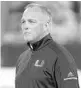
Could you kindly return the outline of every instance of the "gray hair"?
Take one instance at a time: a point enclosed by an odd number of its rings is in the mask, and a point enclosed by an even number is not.
[[[37,7],[40,8],[42,13],[47,15],[49,18],[49,23],[52,19],[51,11],[46,7],[42,5],[34,3],[31,3],[29,4],[25,7],[25,10],[29,8]]]

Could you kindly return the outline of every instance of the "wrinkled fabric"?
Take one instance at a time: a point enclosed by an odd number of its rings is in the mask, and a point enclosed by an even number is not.
[[[78,82],[77,78],[78,80],[77,71],[77,67],[73,58],[69,52],[68,54],[68,51],[63,47],[57,44],[51,39],[50,35],[48,35],[41,40],[33,44],[28,43],[29,49],[22,53],[19,58],[17,62],[16,69],[16,73],[15,88],[78,88]]]

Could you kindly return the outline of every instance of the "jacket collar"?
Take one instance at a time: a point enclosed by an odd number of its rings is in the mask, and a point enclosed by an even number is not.
[[[29,41],[27,44],[30,48],[31,50],[36,51],[42,48],[48,44],[48,42],[49,44],[52,39],[49,33],[48,35],[47,35],[40,40],[36,42],[31,44]]]

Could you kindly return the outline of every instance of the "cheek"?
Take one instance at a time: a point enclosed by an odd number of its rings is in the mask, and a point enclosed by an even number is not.
[[[20,26],[23,31],[23,25]]]
[[[24,31],[24,25],[21,25],[21,29],[23,33]]]
[[[38,25],[33,28],[32,29],[32,36],[35,37],[39,37],[43,32],[43,26],[44,25],[40,24]]]
[[[39,36],[41,34],[41,30],[40,27],[36,27],[34,30],[34,33],[37,35],[35,36]]]
[[[43,25],[41,24],[37,26],[36,29],[37,34],[42,34],[43,32]]]

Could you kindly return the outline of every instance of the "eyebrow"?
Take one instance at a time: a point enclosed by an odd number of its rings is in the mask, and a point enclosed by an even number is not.
[[[35,19],[28,19],[28,21],[38,22],[35,20]]]
[[[30,22],[32,21],[33,22],[37,22],[36,19],[34,19],[28,18],[30,19],[26,19]],[[26,20],[23,18],[21,19],[21,23]]]

